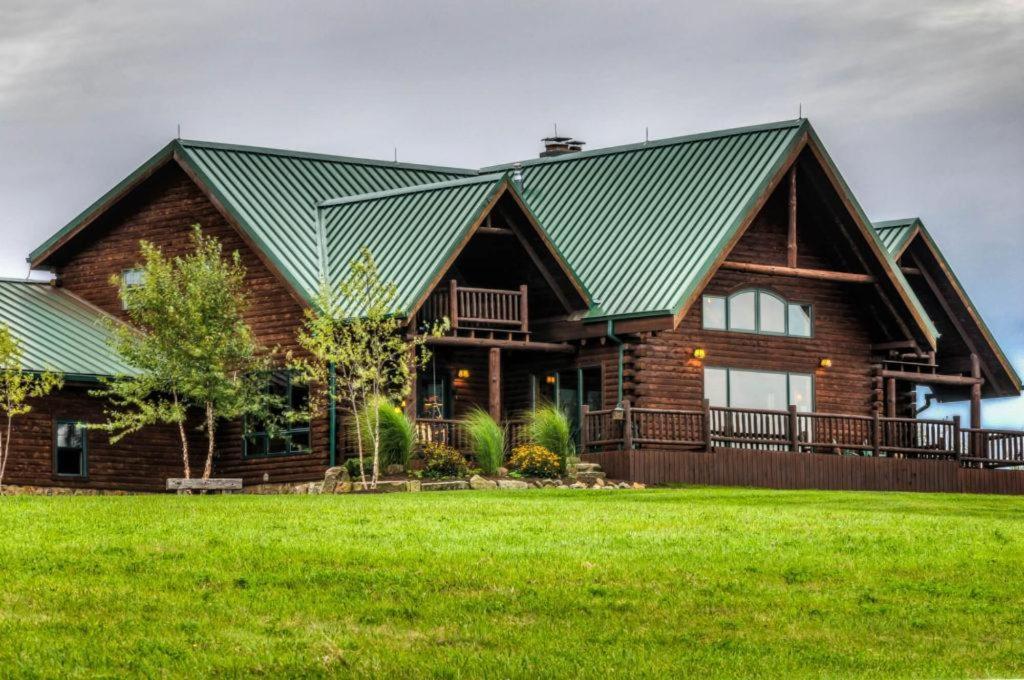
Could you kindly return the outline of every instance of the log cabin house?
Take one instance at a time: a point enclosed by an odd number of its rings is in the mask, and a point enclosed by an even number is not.
[[[419,376],[407,406],[423,438],[460,442],[459,418],[476,405],[511,424],[540,401],[565,406],[578,430],[583,455],[603,462],[614,475],[657,481],[691,481],[835,487],[829,480],[790,470],[792,460],[824,469],[840,458],[870,459],[872,466],[934,460],[952,480],[964,470],[1024,463],[1024,435],[981,428],[981,400],[1020,394],[1022,384],[920,219],[871,224],[807,119],[586,151],[572,138],[547,138],[540,158],[481,169],[434,167],[175,139],[29,255],[31,268],[53,272],[50,283],[0,281],[0,316],[25,344],[27,369],[62,371],[68,384],[17,424],[6,481],[11,484],[156,490],[181,471],[176,433],[157,427],[111,446],[102,433],[81,428],[103,414],[88,388],[99,376],[130,372],[106,347],[101,317],[127,318],[108,277],[137,270],[140,238],[180,253],[194,222],[243,255],[252,303],[248,321],[263,344],[294,349],[296,330],[321,278],[337,281],[362,246],[368,246],[399,293],[397,306],[413,333],[442,316],[452,320],[448,334],[431,340],[433,358]],[[341,419],[333,412],[274,440],[239,423],[221,424],[215,474],[256,483],[311,480],[347,455]],[[917,419],[919,388],[938,401],[970,400],[971,422]],[[273,386],[299,404],[305,393],[282,372]],[[883,475],[848,484],[856,488],[904,488]],[[963,491],[964,481],[936,485]],[[745,474],[722,472],[742,463]]]

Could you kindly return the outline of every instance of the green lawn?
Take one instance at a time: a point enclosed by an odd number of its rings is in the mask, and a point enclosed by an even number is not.
[[[333,675],[457,677],[618,676],[1024,676],[1024,499],[975,496],[689,489],[635,492],[561,491],[428,493],[379,496],[0,497],[0,676],[109,675]]]

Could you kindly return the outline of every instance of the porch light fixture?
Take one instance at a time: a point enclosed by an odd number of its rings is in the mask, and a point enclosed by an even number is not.
[[[821,358],[818,365],[822,368],[832,368],[833,363],[831,358]]]
[[[624,421],[624,406],[620,400],[612,411],[612,421]]]
[[[693,350],[693,357],[698,360],[703,360],[706,356],[707,353],[705,348],[698,347]]]
[[[549,375],[545,377],[545,382],[552,385],[556,383],[557,380],[555,375]]]
[[[461,379],[465,379],[470,377],[470,371],[464,368],[457,371],[457,377]]]

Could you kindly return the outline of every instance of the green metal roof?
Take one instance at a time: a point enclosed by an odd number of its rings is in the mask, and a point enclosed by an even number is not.
[[[916,226],[919,222],[918,218],[909,218],[905,219],[874,222],[872,226],[880,240],[891,256],[897,256],[908,242]]]
[[[684,137],[522,162],[521,193],[532,211],[595,300],[588,318],[675,314],[690,297],[801,135],[805,121],[788,122]]]
[[[181,140],[182,155],[239,224],[307,300],[311,298],[319,282],[320,260],[316,219],[316,205],[324,200],[438,182],[477,173],[470,170],[403,164],[240,146]]]
[[[24,368],[31,371],[51,370],[73,377],[83,378],[132,373],[133,369],[121,362],[108,344],[109,332],[103,320],[110,317],[64,290],[42,282],[0,279],[0,322],[7,324],[14,336],[20,341],[24,356]]]
[[[873,226],[878,237],[886,247],[893,262],[900,256],[916,235],[920,235],[938,260],[940,266],[948,275],[949,282],[976,321],[978,329],[1013,383],[1018,391],[1021,389],[1022,380],[998,343],[939,247],[919,217],[911,217],[900,219],[874,222]]]
[[[364,246],[369,248],[377,262],[382,280],[394,282],[398,288],[396,311],[405,315],[427,291],[429,284],[443,274],[442,268],[499,190],[508,184],[504,174],[490,174],[477,177],[333,200],[323,203],[321,218],[324,232],[325,274],[330,282],[340,281],[347,273],[349,264]]]

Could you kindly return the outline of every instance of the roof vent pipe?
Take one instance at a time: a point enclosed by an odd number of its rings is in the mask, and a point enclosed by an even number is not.
[[[540,153],[540,157],[543,158],[563,155],[581,151],[585,142],[571,137],[558,136],[543,138],[544,151]]]

